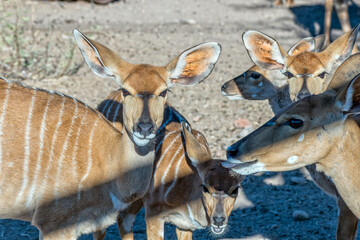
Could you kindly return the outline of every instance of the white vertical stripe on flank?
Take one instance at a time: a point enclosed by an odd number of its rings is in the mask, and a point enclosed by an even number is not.
[[[80,195],[82,188],[82,182],[85,181],[89,174],[92,166],[92,156],[91,158],[92,152],[92,143],[94,131],[98,123],[99,119],[98,117],[94,124],[91,130],[91,132],[89,137],[89,141],[88,158],[88,163],[86,171],[81,180],[80,180],[78,192],[78,198],[79,200],[81,196]]]
[[[166,200],[169,193],[174,187],[176,183],[177,179],[178,171],[182,161],[185,157],[185,154],[183,154],[180,159],[179,159],[177,164],[176,166],[175,175],[172,183],[169,187],[165,193],[164,200],[165,198],[165,202],[167,202],[167,200]]]
[[[178,130],[170,132],[167,132],[163,138],[162,138],[160,142],[158,142],[156,147],[155,154],[157,153],[160,147],[166,138],[170,135],[176,132],[178,132]],[[167,148],[166,152],[168,150]]]
[[[181,135],[179,133],[178,136],[176,136],[173,140],[161,155],[161,156],[156,166],[155,170],[155,172],[161,163],[164,157],[167,152],[176,141]]]
[[[183,150],[183,145],[181,144],[174,155],[173,156],[164,173],[161,180],[162,184],[165,185],[165,179],[169,171],[172,166],[173,162],[176,158],[176,157],[180,151],[182,148]],[[180,137],[180,134],[179,135]]]
[[[24,155],[23,176],[22,185],[16,199],[15,203],[17,203],[21,200],[25,190],[28,183],[29,164],[30,156],[30,137],[31,123],[33,112],[34,105],[37,91],[35,90],[34,89],[28,116],[25,131],[25,138],[24,151]]]
[[[61,174],[62,163],[65,157],[65,155],[68,145],[69,139],[73,131],[73,126],[74,122],[77,117],[78,105],[76,99],[73,99],[75,105],[75,109],[73,115],[70,125],[69,130],[67,134],[59,160],[57,172],[55,180],[55,197],[57,197],[58,193],[58,185],[61,181],[59,180],[60,172]]]
[[[64,105],[66,98],[64,97],[62,97],[62,103],[59,116],[58,119],[57,125],[56,125],[54,133],[52,138],[52,142],[50,148],[50,153],[48,163],[46,167],[46,169],[44,173],[44,177],[43,184],[41,189],[40,196],[41,197],[45,190],[46,184],[47,186],[47,181],[49,177],[49,171],[53,162],[52,163],[54,156],[54,148],[56,148],[55,142],[57,138],[58,131],[60,127],[62,124],[62,120],[65,104]]]
[[[43,154],[44,142],[44,136],[46,129],[46,120],[47,112],[49,108],[51,100],[53,96],[54,95],[49,95],[48,101],[44,111],[40,130],[39,143],[38,158],[35,166],[36,166],[34,173],[34,177],[32,185],[30,189],[30,193],[28,194],[27,203],[25,204],[30,205],[32,198],[34,191],[35,193],[36,184],[38,177],[39,172],[41,168],[41,162]]]
[[[6,95],[4,101],[0,118],[0,173],[2,169],[2,157],[3,159],[2,152],[2,147],[3,125],[6,114],[6,113],[8,102],[9,97],[10,93],[10,88],[12,87],[13,83],[6,80],[6,81],[8,84],[6,90]]]
[[[77,160],[76,155],[77,157],[78,144],[80,136],[81,129],[84,124],[86,117],[88,113],[88,109],[86,107],[86,111],[82,119],[76,135],[76,140],[75,140],[73,152],[72,157],[72,167],[73,175],[75,179],[78,179],[77,166]],[[78,200],[80,200],[79,198]]]

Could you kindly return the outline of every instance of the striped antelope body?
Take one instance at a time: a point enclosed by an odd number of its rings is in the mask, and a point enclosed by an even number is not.
[[[292,103],[290,96],[291,91],[298,93],[292,87],[292,85],[286,84],[278,88],[279,80],[285,82],[287,78],[284,74],[279,75],[280,71],[263,69],[256,65],[254,65],[241,75],[226,82],[221,88],[223,95],[231,99],[264,100],[268,100],[275,115],[282,109]],[[353,214],[338,193],[335,186],[331,180],[323,173],[316,171],[315,165],[310,165],[301,170],[308,171],[314,183],[329,195],[336,197],[339,213],[337,232],[337,240],[346,240],[355,239],[357,229],[358,221],[357,217]],[[351,53],[352,49],[353,41],[355,41],[357,32],[355,27],[353,32],[345,34],[344,36],[348,35],[349,39],[343,37],[342,41],[347,43],[344,47],[342,61],[345,60],[339,67],[333,65],[327,80],[326,86],[329,88],[335,88],[358,74],[359,64],[359,54],[353,55],[348,58],[345,56]],[[292,57],[294,53],[299,54],[303,52],[319,52],[323,47],[323,34],[314,38],[306,38],[293,45],[287,54]],[[322,84],[321,80],[313,83],[313,84]],[[306,65],[306,63],[300,62],[299,66]],[[255,47],[252,51],[256,51]],[[321,89],[321,85],[317,86]]]
[[[155,67],[148,65],[133,65],[122,60],[109,49],[87,38],[75,29],[74,36],[87,63],[96,74],[115,79],[120,85],[133,93],[137,90],[139,95],[134,97],[124,89],[121,95],[123,103],[122,115],[124,116],[123,126],[120,130],[115,128],[99,112],[72,98],[59,93],[24,86],[18,83],[0,79],[0,172],[0,217],[31,221],[40,231],[40,238],[45,240],[56,239],[75,239],[82,234],[105,228],[116,221],[117,212],[144,195],[148,188],[152,175],[155,154],[154,135],[162,122],[166,99],[162,93],[168,86],[178,82],[186,84],[194,84],[204,79],[211,71],[220,53],[220,46],[215,43],[206,43],[186,51],[165,67]]]
[[[169,222],[177,226],[177,233],[178,239],[191,239],[192,231],[209,226],[214,234],[220,234],[224,232],[230,214],[237,195],[238,188],[243,178],[235,178],[229,175],[229,172],[220,165],[221,160],[213,160],[205,138],[201,133],[195,130],[191,133],[182,129],[181,122],[187,122],[173,107],[166,107],[164,115],[164,121],[157,134],[156,156],[154,174],[150,187],[144,198],[133,203],[127,208],[119,212],[118,225],[122,239],[133,239],[132,229],[136,214],[145,206],[147,230],[148,239],[164,239],[164,223]],[[121,115],[116,115],[117,107],[121,108],[121,103],[116,101],[120,91],[114,91],[108,98],[100,104],[98,108],[108,119],[112,120],[114,125],[121,128]],[[97,240],[102,240],[105,236],[105,230],[96,232],[93,237]],[[183,132],[188,136],[184,142]]]
[[[0,180],[0,217],[29,221],[40,230],[43,239],[74,239],[83,233],[88,233],[112,224],[116,218],[116,212],[143,195],[149,185],[144,183],[144,178],[150,179],[155,151],[150,151],[147,155],[141,156],[135,153],[135,146],[129,137],[126,131],[122,134],[109,123],[101,114],[75,99],[59,93],[29,87],[13,82],[0,79],[0,103],[1,107],[0,122],[0,167],[1,171]]]

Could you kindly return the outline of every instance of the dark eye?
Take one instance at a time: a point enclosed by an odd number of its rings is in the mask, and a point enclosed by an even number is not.
[[[205,193],[209,193],[209,191],[207,187],[203,185],[202,186],[204,194]]]
[[[324,79],[326,74],[325,70],[324,72],[321,73],[317,76],[320,77],[322,79]]]
[[[252,72],[250,76],[250,77],[254,79],[258,79],[260,76],[260,74],[256,72]]]
[[[123,97],[129,96],[130,94],[127,90],[123,88],[122,91]]]
[[[299,119],[291,118],[293,119],[288,120],[288,122],[289,126],[295,129],[297,129],[303,126],[303,121]]]
[[[291,73],[287,71],[287,72],[284,73],[285,76],[289,79],[295,76]]]
[[[238,191],[239,187],[236,187],[231,193],[231,195],[237,195],[238,193]]]
[[[159,94],[159,96],[164,97],[166,97],[167,93],[167,90],[165,90]]]

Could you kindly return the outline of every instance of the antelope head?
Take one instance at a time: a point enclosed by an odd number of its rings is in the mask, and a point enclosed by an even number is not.
[[[227,97],[231,100],[241,99],[254,100],[265,100],[273,98],[278,94],[278,87],[282,86],[286,83],[287,77],[278,70],[271,70],[263,69],[256,65],[254,65],[246,71],[240,75],[228,81],[222,85],[221,90],[223,95]],[[290,56],[294,56],[303,52],[318,52],[322,49],[324,42],[324,35],[319,35],[315,37],[308,37],[301,40],[291,47],[287,54]]]
[[[217,43],[211,42],[200,44],[185,51],[165,66],[160,67],[146,64],[132,64],[125,61],[108,48],[97,42],[88,38],[77,30],[74,30],[74,36],[78,46],[86,62],[94,73],[100,77],[113,79],[119,84],[122,90],[121,100],[123,107],[124,126],[135,145],[142,147],[155,142],[155,135],[163,120],[164,110],[167,99],[167,91],[173,84],[194,85],[205,79],[211,72],[218,58],[221,51],[221,46]]]
[[[243,41],[250,57],[255,64],[261,68],[267,70],[280,70],[286,78],[289,85],[290,100],[294,101],[309,95],[318,94],[325,91],[331,79],[333,73],[342,62],[350,56],[359,30],[359,24],[351,31],[344,34],[333,42],[324,50],[320,52],[313,52],[316,44],[312,41],[293,47],[286,53],[276,40],[267,35],[257,31],[249,30],[243,34]]]
[[[262,126],[244,138],[232,145],[227,150],[227,162],[222,165],[225,166],[240,174],[245,175],[261,171],[288,171],[312,164],[317,163],[320,167],[329,164],[325,161],[332,161],[335,159],[348,160],[343,158],[347,151],[351,151],[351,146],[357,137],[359,128],[358,125],[351,115],[359,114],[360,110],[360,74],[351,81],[347,83],[339,90],[329,90],[319,95],[308,96],[290,105],[280,112],[273,118]]]
[[[238,195],[238,190],[243,179],[243,176],[235,176],[230,174],[229,170],[221,166],[222,160],[214,160],[212,157],[210,152],[207,147],[201,144],[192,133],[190,127],[182,122],[183,128],[183,132],[185,140],[185,146],[187,155],[201,178],[202,186],[202,194],[203,202],[209,221],[212,233],[218,235],[224,233],[225,230],[228,223],[228,219],[235,203],[236,198]]]

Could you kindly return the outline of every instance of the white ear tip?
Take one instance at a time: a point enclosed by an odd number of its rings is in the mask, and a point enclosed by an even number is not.
[[[84,38],[84,36],[81,32],[76,29],[73,30],[73,35],[76,41],[78,41],[78,39]]]

